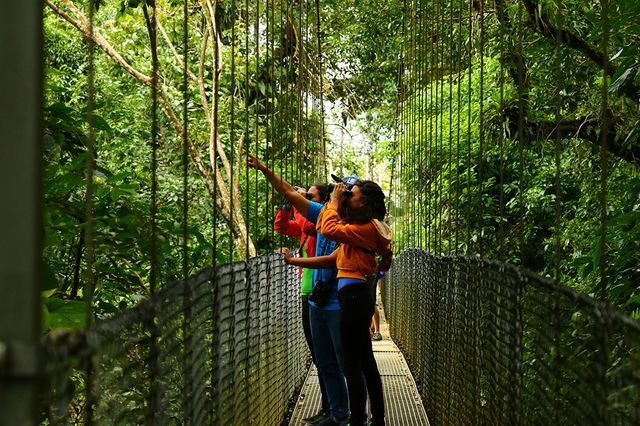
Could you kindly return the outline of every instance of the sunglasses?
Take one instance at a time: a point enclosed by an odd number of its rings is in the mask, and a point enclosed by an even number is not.
[[[312,201],[314,197],[312,194],[307,192],[305,195],[305,198],[308,200]]]

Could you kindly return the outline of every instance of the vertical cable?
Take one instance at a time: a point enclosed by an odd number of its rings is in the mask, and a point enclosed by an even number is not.
[[[472,190],[471,183],[471,176],[473,169],[471,155],[472,155],[471,138],[471,121],[472,99],[473,58],[473,4],[470,0],[469,5],[469,13],[468,17],[469,23],[469,55],[468,59],[469,63],[468,82],[467,128],[467,160],[466,164],[467,182],[467,190],[466,239],[466,254],[472,253],[471,242],[472,244],[471,235]]]
[[[188,3],[186,0],[183,5],[183,68],[182,93],[183,97],[182,116],[182,197],[182,278],[186,280],[188,273],[188,162],[187,140],[188,136],[188,104],[189,100],[188,73]],[[194,392],[194,382],[192,372],[192,346],[191,315],[191,287],[185,283],[183,297],[183,309],[184,313],[183,332],[185,343],[185,352],[183,358],[183,381],[184,391],[182,397],[185,422],[193,421],[194,417],[192,401]]]
[[[499,161],[499,180],[498,184],[499,194],[499,219],[497,241],[497,257],[500,261],[504,259],[504,233],[505,211],[504,181],[505,151],[505,139],[506,125],[505,114],[506,108],[504,102],[504,89],[505,81],[504,62],[507,60],[505,50],[505,29],[502,21],[498,18],[499,34],[499,48],[500,52],[499,79],[499,104],[500,118],[499,138],[498,136],[500,158]],[[499,15],[508,12],[504,11],[498,10],[495,12]],[[495,3],[495,8],[499,7],[499,3]]]
[[[456,150],[455,175],[456,181],[455,214],[455,254],[459,255],[459,241],[460,219],[459,208],[460,210],[460,197],[461,193],[460,186],[460,138],[461,116],[461,91],[463,48],[463,39],[462,35],[463,19],[463,0],[459,0],[458,21],[458,46],[457,69],[457,96],[456,135]]]
[[[249,21],[250,17],[249,10],[249,0],[245,0],[244,6],[246,13],[244,25],[245,27],[245,44],[244,61],[245,65],[244,72],[245,76],[244,83],[245,90],[244,97],[244,130],[243,134],[244,140],[244,168],[243,166],[245,177],[244,181],[245,187],[244,191],[245,197],[245,230],[246,234],[245,243],[245,258],[249,259],[249,237],[251,234],[250,229],[252,216],[250,206],[250,195],[249,174],[247,165],[248,163],[248,155],[250,148],[249,125],[250,117],[248,97],[250,90],[249,67],[249,49],[250,51],[249,40],[250,29]],[[237,155],[242,156],[242,151]],[[257,150],[254,154],[258,155]],[[247,267],[247,271],[250,269]],[[256,101],[257,103],[257,94]]]
[[[211,300],[212,310],[211,331],[212,339],[211,344],[212,358],[211,381],[214,390],[211,397],[211,424],[218,424],[221,416],[221,396],[219,390],[219,350],[218,346],[219,340],[219,296],[217,282],[217,277],[218,231],[218,198],[220,193],[217,176],[219,172],[217,157],[219,139],[218,135],[219,113],[219,82],[221,70],[221,64],[219,63],[220,49],[218,42],[220,29],[214,24],[218,6],[218,1],[210,5],[207,1],[205,13],[210,13],[212,31],[211,38],[213,44],[212,49],[212,74],[213,78],[212,97],[213,108],[211,120],[210,137],[213,141],[212,154],[213,159],[211,167],[213,168],[214,192],[212,203],[212,245],[211,258],[212,268],[214,272],[211,283],[213,291]]]
[[[485,44],[484,11],[484,0],[479,0],[480,10],[479,9],[480,19],[479,27],[480,35],[480,47],[479,51],[480,63],[480,82],[479,105],[479,141],[478,164],[478,209],[477,213],[479,220],[479,235],[476,253],[482,257],[484,254],[484,244],[480,241],[483,234],[484,222],[483,216],[484,212],[483,204],[484,198],[484,169],[483,165],[484,159],[484,139],[485,135],[484,122],[484,76],[485,70],[484,66]]]
[[[520,58],[517,62],[518,94],[518,107],[517,130],[519,160],[518,193],[518,201],[520,221],[525,223],[525,212],[523,194],[526,189],[525,175],[524,138],[525,94],[524,89],[526,82],[524,63],[524,56],[522,47],[524,42],[523,29],[524,24],[523,19],[523,10],[521,2],[518,2],[517,19],[518,19],[517,32],[517,53]],[[520,226],[518,235],[519,253],[519,262],[523,266],[524,258],[524,227]]]
[[[444,128],[444,80],[443,82],[444,74],[445,56],[444,47],[444,13],[442,0],[436,0],[436,6],[438,10],[436,13],[437,25],[439,29],[436,47],[436,68],[437,72],[436,91],[437,105],[439,106],[436,118],[438,123],[436,135],[436,151],[437,179],[436,183],[437,197],[437,216],[436,225],[437,249],[436,253],[439,255],[444,255],[443,246],[442,215],[445,202],[443,194],[443,178],[444,168],[443,157],[444,148],[443,144]]]
[[[448,148],[448,188],[447,203],[449,207],[447,229],[448,239],[448,247],[447,254],[451,255],[453,251],[452,247],[453,243],[453,213],[452,192],[453,166],[453,106],[453,67],[449,67],[448,71],[449,91],[448,107],[449,111]],[[454,0],[450,0],[449,7],[449,28],[447,34],[449,43],[448,45],[450,57],[450,62],[454,61],[453,55],[454,49],[454,38],[453,36],[454,22],[453,18],[454,14]]]
[[[255,70],[256,85],[255,87],[256,95],[254,103],[254,151],[255,155],[259,155],[260,137],[259,127],[260,119],[260,106],[261,100],[259,86],[261,76],[260,69],[260,0],[256,0],[256,16],[254,24],[255,50]],[[255,226],[254,235],[257,235],[258,222],[258,204],[259,184],[258,173],[254,173],[254,188],[255,190],[253,195]],[[268,229],[268,209],[265,208],[265,225],[262,229]]]
[[[607,230],[607,188],[608,166],[608,153],[607,149],[609,132],[611,125],[610,121],[609,100],[608,94],[609,90],[609,77],[607,73],[609,53],[610,25],[609,18],[609,0],[601,0],[601,6],[602,10],[601,15],[603,34],[602,48],[603,56],[607,62],[607,66],[603,67],[602,98],[600,141],[600,192],[599,196],[600,212],[599,249],[600,254],[599,261],[600,283],[599,282],[600,296],[600,300],[606,301],[608,297],[608,287],[606,262],[607,258],[606,236]]]
[[[157,175],[158,119],[157,115],[158,75],[157,34],[157,14],[155,1],[150,1],[151,11],[151,18],[147,9],[147,5],[143,6],[143,11],[149,35],[151,52],[152,64],[151,94],[152,98],[151,115],[151,205],[150,209],[151,233],[151,250],[150,289],[152,296],[157,290],[158,263],[157,242],[157,196],[158,184]],[[149,360],[150,370],[149,379],[150,383],[149,398],[147,409],[147,423],[154,423],[160,411],[160,385],[158,380],[159,372],[159,357],[157,344],[158,332],[154,319],[155,312],[148,325],[151,333]]]
[[[318,51],[318,71],[320,78],[320,110],[321,114],[320,119],[321,120],[320,127],[320,135],[322,144],[323,156],[322,154],[323,165],[322,169],[324,179],[328,176],[327,164],[326,155],[327,157],[325,131],[325,124],[324,99],[323,95],[324,89],[324,83],[322,63],[322,37],[320,23],[320,13],[319,0],[315,0],[316,20],[316,27]]]
[[[562,97],[564,82],[564,75],[561,62],[562,56],[562,46],[563,36],[562,28],[563,24],[562,13],[558,10],[558,19],[555,48],[554,54],[555,58],[556,76],[555,99],[556,103],[555,108],[555,125],[554,150],[555,172],[555,180],[554,184],[555,192],[555,218],[554,271],[555,269],[554,278],[556,282],[560,281],[561,246],[560,240],[561,238],[561,186],[560,182],[561,176],[561,141],[563,136],[561,131],[562,113]],[[559,7],[560,4],[555,4]]]
[[[236,63],[235,59],[236,47],[236,0],[231,0],[231,76],[230,99],[230,137],[229,146],[231,147],[229,157],[229,213],[229,261],[233,262],[235,247],[234,216],[235,212],[234,173],[235,164],[234,147],[236,143],[235,124],[235,106],[236,86],[235,75]]]
[[[217,158],[218,144],[219,96],[219,82],[221,69],[220,68],[219,58],[220,54],[218,40],[218,33],[220,30],[217,26],[213,26],[215,33],[211,35],[213,40],[213,70],[212,74],[214,79],[213,96],[213,111],[211,135],[214,141],[213,154],[214,161],[213,162],[214,189],[213,212],[212,247],[212,265],[215,267],[217,263],[217,241],[218,237],[217,233],[218,219],[218,202],[217,198],[219,195],[218,181],[217,177],[218,173],[218,163]],[[218,3],[214,1],[211,12],[211,18],[213,21],[217,13]]]
[[[94,124],[95,92],[95,28],[94,24],[95,12],[95,0],[89,0],[89,37],[87,38],[88,58],[87,83],[87,123],[88,127],[85,172],[86,181],[85,196],[85,213],[84,236],[86,255],[86,265],[83,289],[83,295],[85,307],[85,328],[89,328],[93,322],[93,296],[95,287],[94,264],[95,257],[93,236],[94,232],[94,186],[93,175],[96,153],[96,141]],[[91,357],[87,357],[82,364],[85,372],[85,398],[84,421],[85,425],[93,425],[93,405],[94,399],[92,394],[93,384],[92,364]]]
[[[416,146],[417,158],[414,160],[415,168],[414,174],[414,192],[417,192],[417,205],[418,205],[416,222],[417,228],[415,233],[417,236],[417,242],[416,247],[423,247],[423,212],[422,212],[424,201],[421,189],[422,185],[423,168],[422,159],[422,145],[424,126],[424,93],[423,54],[421,49],[424,25],[422,21],[425,14],[423,8],[418,5],[417,10],[416,24],[414,28],[416,43],[415,53],[416,57],[414,63],[416,63],[415,78],[416,82],[415,105],[416,105],[414,118],[417,122],[416,129],[416,135],[414,138],[414,146]]]
[[[271,161],[270,140],[271,142],[272,115],[273,103],[271,97],[273,84],[272,79],[273,75],[272,64],[273,59],[270,55],[270,25],[271,21],[269,4],[269,0],[265,0],[265,25],[264,29],[265,37],[265,73],[267,82],[265,93],[265,151],[266,157],[264,161],[266,165],[269,169],[273,170],[273,165]],[[264,191],[265,207],[265,227],[268,231],[266,236],[269,242],[273,242],[275,236],[270,221],[273,216],[273,202],[268,202],[273,199],[274,192],[267,186]]]
[[[188,50],[189,46],[188,41],[189,32],[188,17],[188,0],[183,3],[183,80],[183,107],[182,111],[183,115],[182,119],[183,123],[182,142],[182,183],[183,187],[182,212],[182,253],[183,257],[182,264],[182,274],[185,279],[188,275],[188,180],[188,106],[189,98],[188,75]]]
[[[426,150],[427,168],[427,174],[425,183],[426,189],[426,196],[428,201],[426,207],[426,224],[427,240],[426,247],[428,252],[435,253],[434,237],[433,232],[435,229],[433,226],[432,212],[435,205],[435,201],[433,191],[433,181],[431,178],[435,169],[432,145],[434,138],[434,114],[435,116],[434,106],[436,102],[434,98],[434,64],[435,56],[434,40],[437,36],[437,30],[433,29],[433,16],[435,12],[434,2],[430,2],[430,16],[431,16],[428,34],[428,47],[426,47],[429,53],[424,65],[427,75],[428,95],[425,87],[425,95],[428,99],[427,103],[428,107],[426,111],[428,122],[428,130],[426,138],[427,144]]]
[[[398,185],[397,197],[399,201],[400,210],[402,213],[400,225],[401,233],[401,242],[400,246],[401,250],[405,250],[407,246],[406,241],[406,225],[407,219],[406,196],[403,196],[406,192],[405,162],[406,148],[406,101],[407,97],[406,88],[406,73],[407,63],[405,51],[406,51],[406,30],[407,0],[403,0],[401,51],[401,62],[399,70],[399,80],[401,97],[400,124],[399,134],[400,142],[399,156]],[[405,188],[402,193],[400,191]]]
[[[418,91],[418,86],[416,69],[416,45],[417,5],[417,0],[412,1],[412,22],[411,45],[412,59],[411,63],[412,99],[411,115],[410,119],[411,129],[411,136],[410,140],[411,146],[411,162],[412,186],[415,191],[417,179],[416,156],[417,135],[416,132],[416,122],[418,119],[417,105]],[[416,202],[415,198],[411,198],[412,223],[416,222],[417,213]],[[418,243],[417,232],[412,232],[412,247],[416,247]]]

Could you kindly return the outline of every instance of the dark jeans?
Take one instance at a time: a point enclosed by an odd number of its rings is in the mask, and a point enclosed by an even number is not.
[[[340,421],[348,419],[349,409],[347,389],[343,372],[342,340],[340,330],[340,310],[326,310],[310,306],[309,316],[315,352],[315,357],[319,375],[324,381],[329,404],[329,410],[331,415]]]
[[[369,330],[370,321],[374,311],[374,304],[369,287],[365,284],[350,284],[341,289],[338,293],[338,297],[341,307],[341,319],[340,323],[343,345],[344,368],[347,384],[351,416],[351,425],[363,425],[367,419],[363,417],[366,405],[367,390],[369,395],[372,418],[372,424],[376,426],[384,425],[384,404],[381,378],[377,366],[373,353]],[[362,380],[363,374],[366,382],[366,390]]]
[[[309,313],[309,309],[308,296],[301,296],[302,302],[302,320],[304,333],[307,344],[311,354],[314,365],[318,366],[317,365],[311,332]],[[319,375],[319,382],[322,398],[322,406],[321,408],[323,412],[328,413],[330,412],[327,394],[325,384],[323,378]]]

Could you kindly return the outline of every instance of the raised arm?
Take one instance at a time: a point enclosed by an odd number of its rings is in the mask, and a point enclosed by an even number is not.
[[[278,176],[252,154],[248,154],[248,159],[247,163],[248,167],[261,171],[265,176],[267,180],[273,187],[276,191],[289,200],[296,209],[306,217],[308,213],[310,201],[305,198],[304,196],[297,192],[295,188],[285,180]]]

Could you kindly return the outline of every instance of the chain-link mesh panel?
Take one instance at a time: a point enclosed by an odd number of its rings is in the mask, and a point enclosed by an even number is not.
[[[640,324],[587,297],[528,272],[500,262],[468,257],[435,257],[416,249],[403,252],[396,260],[381,288],[384,305],[392,336],[404,353],[423,397],[431,425],[635,425],[640,424]]]
[[[206,269],[186,280],[169,285],[152,298],[110,320],[99,323],[84,332],[73,332],[49,336],[45,343],[46,362],[49,381],[48,392],[44,394],[42,420],[44,424],[73,424],[93,422],[97,424],[168,424],[277,425],[284,419],[288,403],[305,376],[310,360],[300,321],[301,309],[297,268],[284,266],[280,255],[268,255],[242,262]]]

